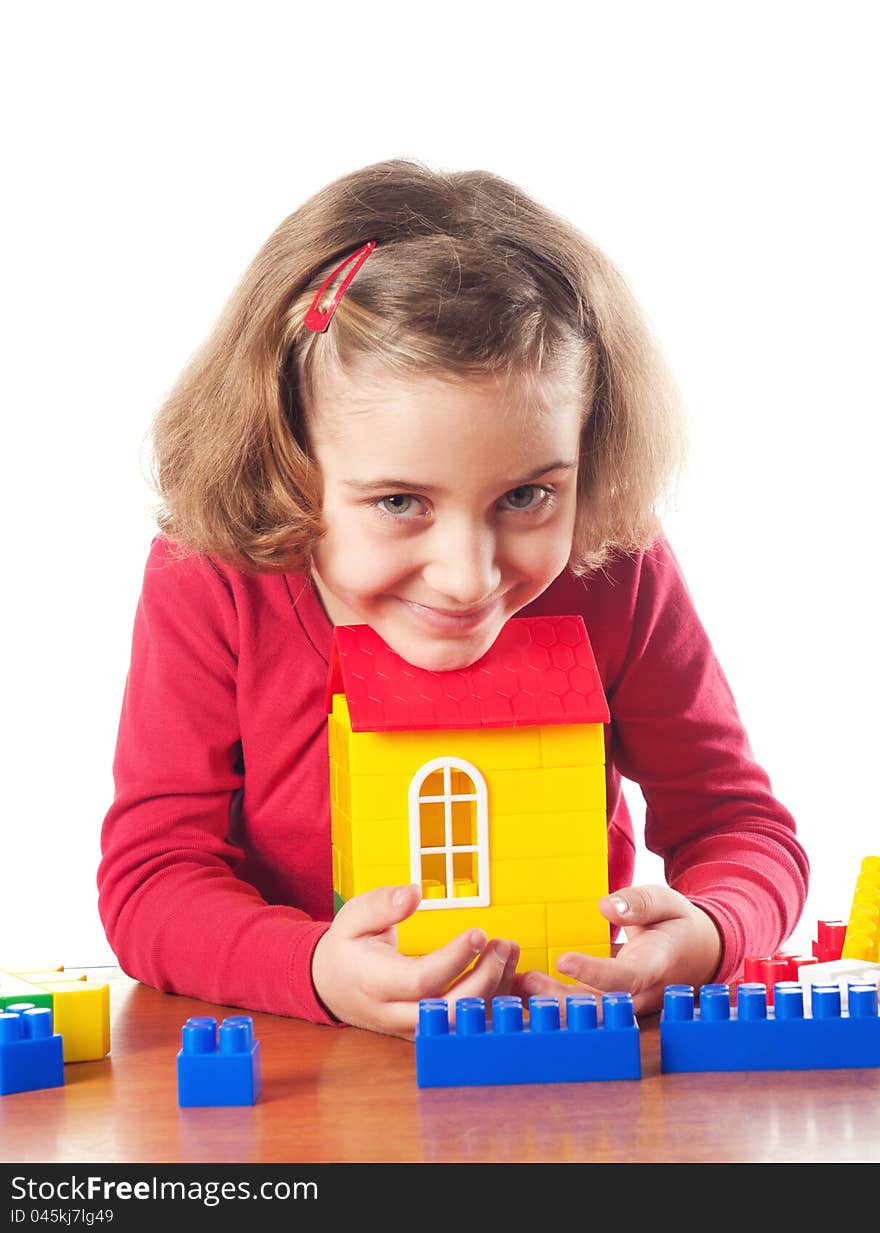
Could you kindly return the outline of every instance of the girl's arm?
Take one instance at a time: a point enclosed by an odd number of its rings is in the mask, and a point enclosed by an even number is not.
[[[295,907],[270,905],[250,883],[235,875],[244,853],[235,838],[244,784],[241,734],[237,707],[238,623],[234,600],[225,578],[207,559],[193,556],[178,560],[168,542],[157,537],[150,553],[134,626],[131,662],[125,689],[114,764],[115,797],[102,826],[102,858],[98,874],[99,910],[111,946],[126,973],[157,988],[210,1001],[326,1022],[331,1020],[311,987],[311,952],[328,926]]]
[[[626,887],[619,882],[599,905],[613,925],[624,927],[627,941],[614,960],[574,953],[559,956],[559,970],[594,990],[630,990],[638,1012],[658,1010],[666,984],[736,980],[746,955],[771,953],[790,936],[804,907],[809,867],[789,811],[774,797],[767,774],[755,760],[732,695],[668,544],[662,538],[649,552],[615,560],[604,572],[576,585],[569,581],[549,602],[583,610],[608,698],[612,719],[607,746],[611,867],[624,881],[631,866],[626,805],[620,794],[620,775],[640,784],[646,803],[645,845],[663,858],[668,886]],[[565,992],[570,988],[541,973],[530,973],[517,982],[522,993]]]
[[[716,980],[730,980],[740,972],[745,955],[770,953],[789,937],[800,917],[806,899],[809,865],[790,813],[774,795],[767,772],[756,762],[733,696],[691,599],[678,562],[664,539],[636,561],[630,632],[609,672],[609,700],[613,721],[609,754],[621,774],[639,784],[646,800],[645,845],[663,858],[667,883],[711,917],[721,933],[723,952]]]

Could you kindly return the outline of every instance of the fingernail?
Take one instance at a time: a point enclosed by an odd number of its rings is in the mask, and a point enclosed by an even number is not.
[[[497,958],[502,963],[506,962],[510,955],[511,951],[510,944],[504,941],[497,941],[494,947],[494,951]]]
[[[533,974],[526,974],[522,981],[522,987],[527,994],[536,993],[540,987],[540,978]]]
[[[469,935],[468,940],[471,949],[477,952],[481,951],[485,944],[488,936],[481,930],[473,929]]]
[[[610,901],[619,915],[626,915],[629,911],[629,905],[624,899],[617,897],[613,897]]]
[[[412,890],[412,886],[397,888],[392,897],[392,905],[396,908],[402,907],[407,901]]]
[[[574,974],[575,965],[571,959],[561,956],[557,963],[557,969],[560,973],[568,975]]]

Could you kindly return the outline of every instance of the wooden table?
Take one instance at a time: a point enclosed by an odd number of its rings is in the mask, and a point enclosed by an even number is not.
[[[539,1162],[880,1162],[880,1070],[661,1075],[657,1017],[642,1022],[642,1081],[451,1089],[417,1089],[413,1044],[351,1028],[322,1027],[268,1015],[254,1014],[255,1035],[261,1041],[263,1096],[253,1108],[180,1109],[177,1102],[176,1061],[182,1025],[189,1016],[209,1014],[220,1018],[236,1010],[161,993],[132,981],[114,969],[88,969],[89,975],[111,983],[112,1052],[105,1060],[67,1065],[65,1087],[0,1097],[0,1159],[6,1162],[400,1163]]]

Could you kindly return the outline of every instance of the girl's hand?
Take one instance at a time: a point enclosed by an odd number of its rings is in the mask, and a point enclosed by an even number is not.
[[[635,1013],[651,1013],[661,1008],[667,984],[684,983],[697,987],[712,980],[720,962],[722,949],[719,932],[710,917],[681,894],[662,884],[626,888],[600,900],[599,909],[610,922],[625,929],[627,939],[613,959],[568,952],[560,956],[556,967],[561,973],[573,977],[589,991],[597,993],[620,991],[632,993]],[[537,994],[570,995],[577,989],[534,970],[517,978],[514,991],[522,996]]]
[[[351,1025],[410,1039],[414,1036],[420,999],[444,996],[490,998],[510,991],[519,954],[518,944],[498,939],[488,941],[485,932],[476,928],[467,930],[439,949],[420,957],[402,956],[397,949],[397,924],[414,913],[422,896],[418,885],[382,887],[353,897],[343,906],[315,948],[312,961],[312,981],[319,998],[330,1013]]]

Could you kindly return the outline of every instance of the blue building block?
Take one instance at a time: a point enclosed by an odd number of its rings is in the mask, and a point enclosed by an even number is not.
[[[53,1019],[51,1009],[27,1003],[9,1005],[5,1012],[0,1014],[0,1095],[60,1086],[64,1085],[63,1039],[61,1034],[53,1034]]]
[[[261,1093],[260,1044],[253,1036],[253,1020],[248,1016],[233,1016],[223,1020],[218,1031],[216,1018],[209,1017],[190,1017],[182,1029],[182,1047],[177,1056],[178,1088],[179,1107],[208,1107],[253,1105]]]
[[[456,1000],[454,1026],[450,1026],[447,999],[428,999],[421,1001],[415,1040],[417,1083],[419,1087],[472,1086],[572,1082],[641,1078],[639,1031],[629,993],[610,993],[602,996],[603,1024],[598,1023],[597,1002],[594,995],[569,996],[566,1000],[566,1025],[561,1027],[559,1003],[555,997],[530,997],[528,1023],[524,1025],[523,1000],[510,996],[492,998],[491,1022],[487,1025],[485,1001],[476,997]]]
[[[880,1022],[877,987],[872,983],[851,983],[848,988],[848,1010],[841,1010],[841,992],[838,984],[812,986],[811,1013],[805,1013],[803,990],[798,982],[781,982],[774,985],[773,1006],[768,1007],[766,985],[758,983],[741,983],[733,1006],[729,985],[719,984],[702,985],[696,1010],[693,986],[667,985],[660,1022],[661,1068],[663,1072],[794,1070],[863,1068],[880,1067]]]

